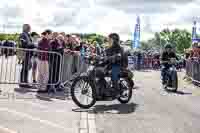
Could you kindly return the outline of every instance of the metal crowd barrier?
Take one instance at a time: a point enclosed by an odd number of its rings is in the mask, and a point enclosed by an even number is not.
[[[158,69],[160,68],[159,59],[147,58],[141,58],[141,60],[138,60],[138,57],[134,56],[128,56],[129,68],[133,70],[148,69]]]
[[[70,81],[75,74],[83,72],[87,70],[87,65],[84,64],[84,63],[79,55],[74,56],[76,55],[63,54],[55,52],[50,51],[46,51],[27,49],[11,47],[4,47],[0,46],[0,80],[0,84],[9,84],[30,85],[41,85],[45,86],[50,85],[58,85],[61,83],[65,83],[68,81]],[[35,75],[37,83],[33,83],[33,71],[36,71],[36,75]],[[36,62],[37,66],[35,64]]]
[[[76,77],[82,73],[87,71],[88,65],[89,64],[84,63],[84,61],[82,60],[80,55],[74,55],[68,54],[64,54],[63,57],[63,64],[62,73],[61,77],[62,75],[61,81],[63,86],[71,85],[71,80],[72,80]]]
[[[199,76],[200,72],[200,60],[197,58],[194,58],[186,60],[186,75],[190,78],[191,78],[192,81],[196,83],[200,83],[200,74]]]

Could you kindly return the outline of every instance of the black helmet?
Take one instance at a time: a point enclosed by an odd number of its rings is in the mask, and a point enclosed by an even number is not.
[[[165,47],[165,49],[170,48],[168,49],[172,49],[172,45],[170,44],[166,44]]]

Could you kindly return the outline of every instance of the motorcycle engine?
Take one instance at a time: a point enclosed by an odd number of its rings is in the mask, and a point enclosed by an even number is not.
[[[109,80],[106,78],[104,79],[96,79],[96,85],[97,91],[97,95],[103,96],[104,94],[105,93],[109,93],[107,92],[111,89],[109,89],[111,85],[109,84],[111,84]]]

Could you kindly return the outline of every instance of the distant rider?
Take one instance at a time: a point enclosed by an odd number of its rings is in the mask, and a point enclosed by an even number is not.
[[[171,44],[166,44],[165,47],[164,51],[161,55],[161,66],[162,66],[161,70],[162,82],[164,88],[166,85],[166,74],[170,67],[171,67],[170,60],[172,58],[176,58],[178,61],[178,59],[175,52],[174,53],[173,48]]]

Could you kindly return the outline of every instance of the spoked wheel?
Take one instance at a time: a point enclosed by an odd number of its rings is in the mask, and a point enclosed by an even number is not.
[[[119,102],[122,103],[128,103],[132,97],[132,92],[133,84],[127,79],[122,79],[120,82],[120,90],[122,90],[120,97],[118,99]]]
[[[94,86],[90,81],[87,76],[82,76],[77,78],[76,78],[73,83],[71,89],[71,93],[72,99],[75,103],[78,106],[82,108],[88,109],[89,108],[93,106],[96,102],[96,92]]]

